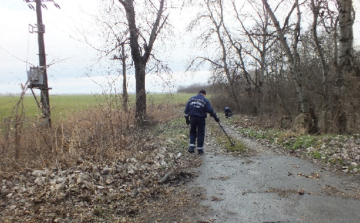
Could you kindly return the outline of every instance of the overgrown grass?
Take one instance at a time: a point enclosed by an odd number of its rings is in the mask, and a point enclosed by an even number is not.
[[[344,160],[341,154],[341,150],[347,145],[350,139],[354,140],[359,139],[359,135],[335,135],[331,134],[321,135],[302,135],[289,131],[263,130],[253,128],[241,128],[237,131],[248,137],[251,137],[257,139],[266,140],[276,144],[288,151],[293,152],[304,155],[309,158],[322,162],[328,165],[334,165],[342,167],[346,165],[351,172],[355,167],[351,166],[349,160],[345,161]]]
[[[0,96],[0,120],[2,121],[4,117],[9,116],[12,112],[14,108],[14,107],[19,100],[20,98],[20,96]],[[27,113],[35,115],[37,110],[37,106],[32,96],[25,96],[23,102]]]
[[[251,128],[243,128],[238,131],[244,135],[257,139],[265,139],[270,141],[271,142],[279,144],[290,150],[305,149],[309,147],[314,145],[316,143],[318,136],[308,135],[297,135],[296,133],[289,131],[276,131],[272,129],[270,130],[258,130]]]
[[[25,168],[40,168],[57,163],[61,166],[73,165],[79,157],[96,160],[107,159],[112,160],[123,156],[127,153],[132,154],[131,150],[135,149],[138,150],[144,147],[146,141],[142,134],[143,128],[138,126],[134,126],[134,109],[130,109],[130,112],[125,112],[117,105],[121,104],[116,96],[107,95],[95,96],[89,95],[83,96],[78,95],[74,96],[57,96],[57,103],[53,100],[53,112],[59,115],[52,118],[52,129],[41,126],[35,118],[31,119],[27,118],[29,111],[26,107],[29,106],[29,101],[32,97],[26,97],[26,103],[24,100],[24,107],[19,108],[17,113],[11,113],[9,118],[3,124],[3,129],[0,130],[0,150],[3,160],[0,166],[0,171],[6,171],[17,170]],[[148,100],[147,112],[148,118],[144,124],[154,126],[159,123],[164,123],[180,116],[177,103],[185,98],[185,94],[179,95],[162,95],[158,94],[149,96]],[[182,134],[176,134],[171,140],[182,140]],[[156,131],[167,131],[172,129],[171,128],[163,130],[159,129]]]
[[[178,194],[171,185],[158,183],[159,177],[163,176],[171,169],[176,170],[201,165],[200,157],[190,157],[190,153],[179,155],[182,151],[186,152],[188,128],[184,122],[183,113],[178,109],[184,105],[179,105],[172,100],[149,101],[147,108],[148,118],[143,122],[143,126],[134,126],[134,111],[125,112],[121,109],[115,109],[109,98],[104,100],[103,106],[90,107],[86,109],[74,110],[74,113],[67,113],[64,117],[53,122],[52,128],[43,127],[24,119],[21,108],[14,117],[5,130],[0,132],[0,152],[2,159],[0,163],[0,177],[11,179],[14,173],[33,169],[54,168],[61,170],[70,168],[93,174],[99,174],[102,167],[115,166],[125,166],[121,174],[117,168],[114,176],[99,177],[100,184],[108,185],[106,179],[114,180],[116,174],[117,182],[109,185],[126,186],[124,193],[115,190],[111,193],[91,189],[90,193],[95,197],[88,205],[82,206],[91,196],[86,192],[85,200],[83,189],[70,191],[64,189],[65,198],[59,203],[46,200],[41,204],[45,211],[41,213],[60,213],[59,216],[79,216],[79,221],[94,222],[104,221],[111,222],[149,222],[149,217],[154,218],[152,222],[156,221],[158,215],[164,211],[158,207],[165,207],[166,212],[177,211],[182,207],[197,207],[187,198],[184,204],[184,195],[190,196],[189,192],[182,190]],[[141,164],[139,170],[134,173],[129,173],[127,166]],[[181,177],[183,172],[179,170],[179,174],[174,174],[173,179],[184,182]],[[166,156],[166,162],[157,164],[161,156]],[[99,181],[94,178],[88,185],[97,185]],[[7,213],[3,216],[7,219],[16,219]],[[134,196],[130,195],[130,191],[141,191]],[[117,207],[129,207],[130,212],[125,208],[119,212]],[[30,215],[36,207],[27,209]],[[45,219],[44,215],[35,213],[41,217],[35,219]],[[146,205],[160,202],[165,205]],[[86,209],[86,217],[77,213],[85,213],[82,208]],[[15,157],[15,150],[19,151],[18,157]],[[58,195],[58,193],[50,198],[43,198],[49,200]],[[17,210],[11,213],[18,216]],[[76,188],[80,187],[80,183],[76,183]],[[129,162],[133,157],[135,161]],[[50,187],[45,186],[44,191]],[[179,217],[183,218],[181,211]]]
[[[320,152],[318,151],[316,151],[312,153],[311,156],[316,159],[319,159],[320,160],[322,156]]]
[[[223,145],[228,152],[238,152],[243,153],[247,151],[245,145],[238,141],[235,142],[234,140],[231,141],[235,143],[233,144],[231,144],[229,140],[227,141],[223,144]],[[224,142],[223,139],[222,142]]]
[[[176,118],[171,120],[171,121],[163,125],[157,125],[152,131],[154,136],[161,136],[163,140],[168,142],[174,146],[175,147],[182,149],[184,152],[187,151],[188,143],[188,139],[189,129],[186,125],[183,116],[179,113],[178,113]]]
[[[239,141],[234,138],[229,136],[229,138],[225,135],[221,128],[216,124],[210,124],[211,132],[216,136],[216,140],[217,144],[218,144],[227,151],[230,152],[241,153],[245,153],[247,150],[245,145]]]

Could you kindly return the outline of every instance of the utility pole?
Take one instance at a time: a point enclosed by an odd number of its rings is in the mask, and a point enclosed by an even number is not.
[[[42,7],[47,9],[46,5],[42,4],[42,2],[53,2],[53,0],[24,0],[25,2],[30,3],[35,2],[35,8],[30,4],[28,4],[29,8],[35,10],[37,15],[37,24],[34,26],[30,25],[31,28],[30,33],[36,32],[38,35],[39,60],[39,67],[31,67],[28,75],[29,77],[29,88],[31,88],[33,94],[37,102],[37,100],[33,91],[33,88],[38,88],[41,92],[40,107],[42,111],[42,118],[41,122],[51,128],[50,106],[49,93],[50,88],[48,86],[47,68],[46,61],[45,45],[44,40],[45,27],[42,20]],[[57,8],[60,8],[58,4],[54,3]]]
[[[125,42],[121,42],[123,43],[120,43],[121,47],[121,52],[120,57],[114,55],[112,59],[115,60],[120,60],[122,61],[122,65],[123,83],[123,108],[126,113],[128,110],[128,95],[127,88],[126,71],[126,60],[127,56],[125,55],[125,51],[124,46]]]

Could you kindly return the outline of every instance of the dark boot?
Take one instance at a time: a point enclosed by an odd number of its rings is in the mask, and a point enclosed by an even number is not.
[[[190,153],[194,153],[195,151],[195,147],[193,146],[189,146],[188,152]]]

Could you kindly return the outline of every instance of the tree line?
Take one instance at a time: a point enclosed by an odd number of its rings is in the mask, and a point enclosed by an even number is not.
[[[230,106],[239,113],[272,117],[277,120],[284,117],[293,120],[300,115],[306,120],[308,133],[359,133],[359,100],[360,53],[354,49],[353,29],[355,17],[353,0],[284,0],[280,1],[270,0],[216,0],[185,0],[177,3],[181,9],[188,7],[196,8],[198,14],[188,25],[188,34],[194,37],[192,45],[201,49],[193,55],[186,71],[195,71],[205,63],[211,64],[212,76],[209,80],[212,86],[214,104],[219,107]],[[98,19],[103,25],[105,47],[101,49],[105,56],[120,52],[120,47],[126,45],[132,61],[122,68],[135,70],[136,84],[136,118],[140,123],[146,115],[146,101],[145,74],[151,72],[157,73],[169,72],[168,66],[156,56],[162,52],[156,52],[155,41],[173,41],[171,34],[175,27],[170,25],[169,18],[174,2],[169,0],[143,1],[120,0],[103,3],[104,18]],[[127,58],[123,51],[118,58]],[[207,49],[209,53],[204,53],[203,49]]]
[[[360,74],[359,70],[360,60],[359,53],[354,48],[353,28],[355,17],[355,11],[351,0],[312,0],[300,1],[296,0],[280,1],[261,0],[231,1],[221,0],[215,1],[203,0],[204,9],[193,21],[190,28],[198,31],[200,26],[201,31],[197,38],[201,43],[201,47],[210,47],[215,48],[211,57],[200,55],[193,59],[189,67],[191,69],[206,61],[211,63],[213,74],[211,80],[221,94],[215,94],[217,98],[216,102],[221,106],[230,105],[241,113],[277,118],[278,121],[283,117],[293,120],[300,115],[304,118],[308,133],[330,132],[347,133],[359,132],[359,103],[360,99],[359,88]]]
[[[190,93],[195,94],[199,92],[199,90],[203,89],[210,90],[208,89],[213,87],[205,84],[192,84],[188,86],[179,86],[177,89],[177,93]]]

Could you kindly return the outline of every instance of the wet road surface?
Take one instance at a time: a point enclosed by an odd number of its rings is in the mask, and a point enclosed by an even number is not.
[[[337,223],[341,222],[352,223],[360,222],[360,191],[359,183],[352,180],[350,176],[340,175],[323,170],[318,166],[306,160],[299,158],[275,153],[256,142],[235,136],[250,148],[257,151],[257,155],[246,157],[237,157],[220,153],[214,148],[208,147],[202,158],[204,163],[197,169],[198,177],[187,186],[199,186],[204,188],[206,196],[201,204],[210,208],[207,218],[209,222],[220,223],[239,223],[292,222],[310,222]]]

